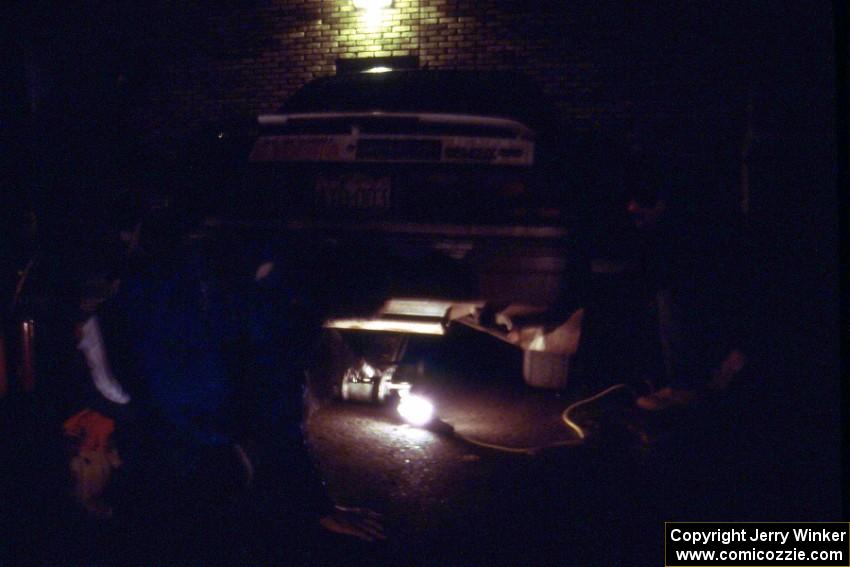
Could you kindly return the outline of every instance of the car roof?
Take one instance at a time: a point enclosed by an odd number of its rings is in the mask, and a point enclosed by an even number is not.
[[[353,112],[421,112],[492,116],[519,120],[534,128],[546,120],[547,106],[542,92],[532,80],[525,76],[514,72],[420,69],[416,70],[397,70],[377,73],[371,72],[351,73],[320,78],[307,83],[280,108],[280,113]]]

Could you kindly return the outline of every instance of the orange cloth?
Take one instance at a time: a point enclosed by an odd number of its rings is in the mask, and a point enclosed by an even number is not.
[[[63,425],[65,435],[77,439],[80,445],[80,450],[93,451],[107,448],[109,439],[116,427],[113,420],[91,409],[84,409],[66,420]]]
[[[72,492],[75,499],[89,512],[98,518],[107,518],[112,516],[112,507],[103,500],[104,491],[110,480],[112,470],[121,466],[121,460],[116,449],[110,445],[109,441],[114,429],[114,421],[93,410],[85,409],[65,421],[63,425],[64,433],[78,443],[77,452],[70,459],[69,466],[73,481]]]

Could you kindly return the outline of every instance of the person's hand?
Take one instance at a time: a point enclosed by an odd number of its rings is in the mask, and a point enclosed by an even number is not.
[[[329,531],[339,534],[356,537],[368,542],[386,539],[383,528],[380,515],[373,511],[362,508],[348,508],[340,506],[336,506],[334,511],[318,520],[322,527]]]

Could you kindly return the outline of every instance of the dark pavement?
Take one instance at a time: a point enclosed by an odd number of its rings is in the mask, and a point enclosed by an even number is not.
[[[492,338],[461,330],[441,340],[413,339],[406,360],[425,363],[413,389],[434,399],[442,426],[428,430],[402,424],[392,408],[324,399],[315,404],[308,427],[317,460],[332,495],[340,504],[369,507],[385,515],[388,541],[356,552],[365,563],[416,567],[497,565],[638,566],[663,565],[663,521],[813,521],[838,519],[840,510],[837,428],[812,404],[802,404],[771,385],[758,367],[750,369],[727,393],[675,414],[650,417],[633,408],[635,383],[578,408],[570,415],[588,433],[585,444],[561,421],[564,408],[617,382],[587,371],[572,377],[566,392],[533,390],[522,383],[520,352]],[[40,420],[18,406],[4,414],[3,455],[6,471],[2,533],[17,535],[0,556],[1,565],[72,565],[76,553],[95,558],[107,556],[110,528],[75,511],[66,497],[65,454],[52,432],[24,427]],[[511,448],[537,448],[530,454],[502,451],[471,443],[464,439]]]
[[[663,522],[674,520],[710,521],[813,520],[837,517],[841,509],[837,493],[837,441],[829,423],[814,424],[803,409],[769,393],[757,369],[751,369],[724,394],[703,401],[687,411],[651,417],[633,407],[635,384],[575,409],[571,415],[589,435],[585,444],[575,444],[576,434],[562,422],[561,413],[570,404],[616,383],[586,374],[563,393],[534,390],[522,385],[519,352],[492,339],[465,335],[427,346],[421,354],[430,360],[414,389],[434,399],[440,419],[454,428],[454,432],[434,432],[403,425],[389,408],[338,402],[325,402],[313,413],[309,427],[321,468],[335,498],[347,504],[368,506],[385,514],[390,538],[382,551],[400,565],[663,565]],[[463,437],[512,449],[548,447],[529,456],[472,445]]]

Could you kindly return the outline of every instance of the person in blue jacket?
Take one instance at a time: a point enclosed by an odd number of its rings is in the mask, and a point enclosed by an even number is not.
[[[335,506],[310,458],[303,430],[304,375],[314,353],[325,317],[342,309],[374,309],[383,301],[377,279],[362,286],[339,286],[338,275],[353,272],[352,256],[318,242],[265,243],[258,252],[191,231],[185,214],[167,209],[149,212],[142,223],[125,222],[123,237],[131,250],[116,293],[97,315],[109,358],[109,369],[121,386],[113,404],[119,417],[116,435],[123,460],[122,503],[116,506],[116,521],[132,539],[121,552],[136,555],[141,563],[167,561],[235,564],[241,561],[317,564],[329,545],[322,533],[349,535],[369,542],[385,538],[381,522],[373,511]]]

